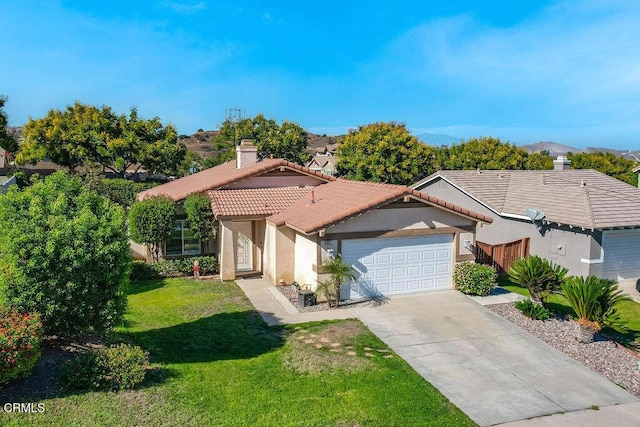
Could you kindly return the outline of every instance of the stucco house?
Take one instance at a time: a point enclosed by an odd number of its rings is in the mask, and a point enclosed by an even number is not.
[[[493,223],[484,225],[477,230],[477,241],[497,244],[528,237],[530,241],[530,253],[549,259],[568,268],[571,275],[592,275],[619,280],[640,278],[640,189],[593,170],[570,170],[567,158],[558,158],[555,162],[555,170],[522,171],[507,170],[440,171],[413,185],[415,189],[493,218]],[[530,216],[532,212],[539,212],[540,219],[533,221]]]
[[[236,160],[147,190],[137,195],[141,199],[151,195],[166,194],[179,203],[191,193],[206,193],[210,198],[218,229],[215,245],[222,279],[232,279],[245,274],[262,274],[274,283],[295,281],[312,289],[322,277],[321,265],[329,257],[340,254],[358,273],[358,281],[343,288],[342,299],[360,295],[410,293],[452,288],[452,269],[456,262],[475,259],[469,248],[473,245],[477,224],[491,222],[491,218],[403,186],[361,182],[339,179],[281,159],[257,159],[256,148],[245,140],[237,148]],[[177,228],[188,231],[188,224],[179,218]],[[166,247],[181,246],[176,240]],[[199,247],[191,242],[192,254]]]
[[[330,154],[325,155],[315,155],[305,166],[312,170],[320,172],[327,175],[336,175],[338,158]]]

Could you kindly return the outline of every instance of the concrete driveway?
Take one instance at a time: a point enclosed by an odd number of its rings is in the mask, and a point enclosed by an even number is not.
[[[404,359],[419,373],[476,422],[481,425],[491,425],[564,412],[580,410],[596,406],[601,407],[639,401],[634,396],[485,308],[468,297],[454,291],[394,297],[381,306],[360,308],[352,310],[371,330]]]

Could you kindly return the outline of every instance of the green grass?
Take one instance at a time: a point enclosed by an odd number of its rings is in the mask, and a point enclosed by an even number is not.
[[[23,396],[5,396],[3,401],[44,402],[46,410],[44,414],[7,414],[0,411],[0,425],[188,425],[333,426],[374,425],[387,426],[426,425],[449,426],[473,425],[472,421],[356,320],[313,323],[287,327],[267,327],[238,287],[232,282],[197,281],[179,278],[135,283],[130,291],[129,306],[124,325],[118,328],[115,338],[139,345],[149,351],[154,369],[141,389],[120,393],[96,393],[66,394],[55,392],[44,397],[28,391]]]
[[[617,307],[618,312],[622,321],[622,325],[626,328],[627,333],[620,333],[610,329],[605,329],[604,333],[617,341],[627,346],[636,347],[640,341],[640,304],[632,300],[628,300],[620,303]],[[550,309],[557,313],[575,317],[575,313],[564,296],[557,294],[551,294],[546,306]],[[528,290],[512,283],[506,276],[499,277],[499,285],[504,288],[512,292],[520,294],[527,297],[530,297]]]

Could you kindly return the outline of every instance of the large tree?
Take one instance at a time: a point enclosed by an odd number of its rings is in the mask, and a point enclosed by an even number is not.
[[[178,141],[176,129],[172,125],[163,126],[159,118],[145,119],[139,118],[136,108],[132,108],[128,114],[117,115],[107,106],[98,107],[86,105],[76,102],[73,106],[69,106],[64,110],[50,110],[46,116],[40,119],[30,119],[24,129],[24,140],[17,161],[33,163],[46,158],[73,171],[80,166],[101,165],[104,169],[121,176],[133,165],[143,166],[152,172],[166,174],[175,174],[186,153],[186,147]]]
[[[626,158],[618,156],[612,153],[595,152],[593,153],[568,153],[567,157],[571,162],[571,169],[593,169],[632,185],[637,185],[637,175],[631,170],[635,167],[635,162]]]
[[[58,172],[22,191],[13,188],[5,195],[0,196],[0,305],[9,304],[24,312],[37,311],[41,316],[47,334],[63,335],[86,331],[104,331],[114,326],[122,317],[126,303],[125,289],[131,266],[130,249],[126,229],[126,217],[123,209],[96,193],[86,189],[79,178],[71,177],[64,172]]]
[[[0,95],[0,148],[12,153],[17,151],[18,147],[17,140],[13,136],[9,134],[7,130],[8,124],[8,119],[7,115],[4,110],[4,106],[6,102],[6,97]]]
[[[247,118],[234,122],[227,120],[222,123],[218,135],[212,140],[215,149],[224,154],[217,154],[217,160],[223,161],[233,158],[234,144],[245,138],[252,139],[258,149],[258,158],[267,158],[271,156],[288,160],[302,165],[309,161],[312,156],[307,151],[307,132],[296,123],[284,120],[280,126],[274,119],[266,119],[262,113],[253,118]]]
[[[381,122],[361,126],[356,130],[350,130],[338,150],[339,159],[337,165],[338,174],[350,179],[408,185],[432,172],[433,148],[420,142],[416,137],[411,135],[404,124],[392,122]]]
[[[520,170],[527,169],[528,159],[529,156],[526,150],[519,148],[513,144],[501,142],[499,138],[487,137],[480,137],[478,138],[472,138],[459,144],[454,144],[448,147],[441,147],[437,156],[438,168],[446,170],[487,169],[510,169]]]

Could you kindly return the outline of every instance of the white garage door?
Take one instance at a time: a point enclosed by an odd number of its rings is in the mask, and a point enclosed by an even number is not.
[[[400,238],[361,239],[343,240],[342,247],[342,255],[344,260],[352,265],[357,275],[357,281],[344,289],[343,297],[351,298],[364,296],[387,295],[447,289],[451,289],[452,279],[452,247],[453,235],[449,234],[442,235]]]
[[[618,280],[640,278],[640,230],[634,229],[626,230],[608,230],[603,232],[603,245],[604,254],[603,277]]]

